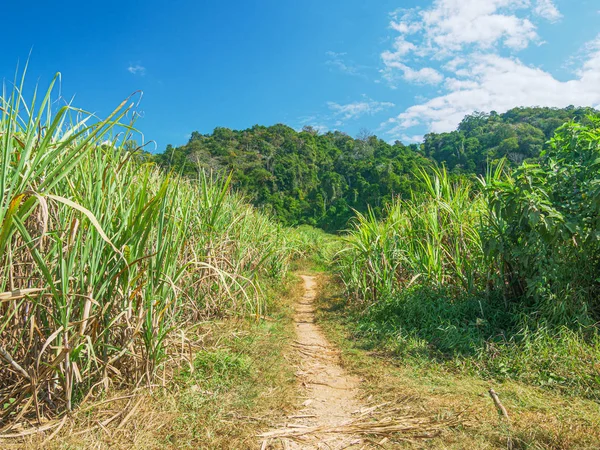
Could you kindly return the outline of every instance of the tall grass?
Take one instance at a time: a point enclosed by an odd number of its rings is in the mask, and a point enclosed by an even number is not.
[[[597,376],[600,358],[599,333],[592,320],[597,317],[597,203],[584,201],[598,195],[597,161],[598,135],[573,125],[575,137],[583,143],[576,152],[562,144],[574,145],[578,141],[559,134],[552,144],[558,148],[550,155],[549,169],[525,165],[512,175],[504,173],[501,165],[476,186],[464,179],[453,179],[443,168],[419,174],[427,188],[406,201],[399,200],[390,206],[386,218],[378,221],[373,214],[357,215],[354,226],[345,237],[346,247],[337,256],[337,269],[352,301],[349,309],[356,332],[377,346],[386,348],[405,357],[415,357],[461,369],[468,368],[486,377],[513,378],[600,399],[600,381]],[[578,268],[578,275],[566,268],[574,262],[581,264],[589,260],[589,266]],[[573,174],[568,185],[561,181],[566,174]]]
[[[379,298],[392,295],[417,281],[438,286],[458,287],[469,292],[474,290],[485,281],[487,274],[478,227],[485,204],[481,194],[473,192],[471,184],[463,180],[452,181],[446,169],[434,169],[432,174],[422,172],[418,174],[426,187],[425,192],[415,193],[410,200],[399,200],[390,206],[386,218],[379,222],[371,212],[366,215],[358,214],[353,228],[346,238],[347,248],[339,254],[342,278],[355,297],[371,302],[377,302]]]
[[[260,277],[282,277],[288,268],[292,250],[284,229],[248,206],[229,189],[230,180],[215,179],[204,174],[194,181],[163,173],[126,145],[134,130],[122,122],[132,107],[125,102],[104,121],[67,104],[55,112],[52,106],[53,82],[41,101],[24,102],[22,82],[1,97],[0,141],[1,147],[0,182],[0,361],[0,424],[15,423],[26,417],[51,417],[73,408],[77,403],[111,385],[129,386],[151,382],[166,356],[165,341],[172,330],[189,322],[227,314],[250,314],[257,317],[265,312],[260,290]]]
[[[343,246],[342,240],[336,235],[329,234],[320,229],[307,225],[302,225],[288,230],[296,251],[295,255],[295,259],[304,262],[309,260],[315,270],[330,270],[330,265],[335,255]]]

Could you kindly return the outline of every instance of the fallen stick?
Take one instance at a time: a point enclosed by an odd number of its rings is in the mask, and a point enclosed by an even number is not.
[[[36,428],[29,429],[19,433],[5,434],[0,435],[0,439],[10,439],[19,438],[43,432],[59,426],[62,422],[56,421],[49,424],[44,425]]]
[[[513,443],[512,439],[510,435],[510,421],[508,413],[506,409],[502,403],[501,403],[499,398],[496,392],[492,389],[490,389],[489,394],[492,399],[499,414],[505,422],[507,427],[507,450],[513,450]]]
[[[0,347],[0,356],[5,359],[6,363],[7,362],[18,372],[25,378],[29,381],[31,381],[31,378],[26,370],[21,367],[12,357],[1,345]]]
[[[502,417],[508,421],[509,417],[508,413],[506,409],[500,401],[500,400],[496,392],[492,389],[489,389],[489,394],[493,401],[499,413]]]

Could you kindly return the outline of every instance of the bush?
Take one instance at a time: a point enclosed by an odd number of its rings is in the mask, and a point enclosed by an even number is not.
[[[374,214],[357,215],[354,227],[345,238],[347,245],[336,258],[340,276],[353,303],[359,335],[402,355],[443,362],[446,367],[473,370],[485,377],[518,379],[538,385],[555,387],[595,398],[600,397],[599,359],[600,341],[597,325],[600,313],[600,118],[588,117],[585,125],[570,122],[558,130],[549,147],[536,164],[525,163],[512,173],[503,173],[502,164],[481,181],[481,189],[474,189],[467,179],[451,179],[443,168],[420,175],[426,188],[425,192],[415,193],[410,201],[398,201],[390,207],[386,220],[377,220]]]
[[[559,129],[548,150],[537,164],[524,164],[505,180],[492,182],[486,189],[489,204],[488,225],[484,230],[485,255],[496,265],[497,286],[508,301],[521,304],[534,322],[547,322],[552,325],[567,325],[573,327],[592,324],[600,318],[600,285],[598,276],[600,269],[600,119],[590,117],[588,126],[570,122]]]

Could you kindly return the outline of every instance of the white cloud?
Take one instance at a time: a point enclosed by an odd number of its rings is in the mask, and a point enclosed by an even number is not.
[[[517,58],[517,52],[533,43],[538,44],[542,42],[534,22],[536,17],[553,22],[560,20],[562,15],[552,0],[435,0],[430,8],[405,10],[393,13],[390,27],[398,34],[391,49],[382,52],[383,76],[394,88],[399,78],[414,83],[438,84],[440,90],[431,98],[417,99],[415,104],[382,124],[389,134],[406,140],[412,127],[424,127],[430,131],[443,132],[455,129],[465,115],[478,111],[496,111],[500,113],[517,106],[535,106],[564,107],[570,105],[600,107],[600,36],[585,45],[578,57],[569,59],[578,68],[570,80],[559,80],[551,73]]]
[[[404,56],[418,48],[415,45],[407,41],[401,36],[394,42],[394,51],[384,51],[381,56],[386,67],[381,72],[386,80],[394,87],[398,78],[397,70],[401,71],[403,79],[407,81],[422,84],[439,84],[444,78],[442,74],[433,68],[427,67],[418,69],[414,69],[403,63]]]
[[[390,28],[400,33],[395,39],[391,49],[385,51],[380,55],[384,64],[383,77],[394,86],[399,77],[395,73],[399,71],[407,82],[437,84],[444,80],[439,71],[432,68],[419,69],[415,67],[423,57],[438,61],[455,57],[465,52],[482,51],[493,51],[502,47],[510,51],[518,51],[526,48],[532,43],[542,43],[535,25],[528,17],[531,13],[553,22],[559,20],[562,16],[552,0],[435,0],[431,8],[402,10],[392,13]]]
[[[460,67],[464,66],[467,61],[464,57],[456,57],[447,62],[443,67],[446,71],[454,72],[458,71]]]
[[[447,78],[445,86],[448,92],[442,95],[412,106],[396,117],[388,121],[387,125],[392,127],[388,132],[393,135],[401,135],[409,128],[418,124],[424,125],[432,132],[444,132],[453,130],[465,115],[478,111],[489,111],[494,110],[500,113],[517,106],[531,106],[564,107],[570,105],[600,107],[600,36],[585,46],[585,59],[573,79],[566,81],[557,80],[553,75],[541,69],[526,64],[516,58],[502,57],[495,54],[473,54],[467,66],[465,79]]]
[[[423,142],[424,135],[414,135],[410,136],[410,135],[403,134],[401,137],[401,141],[405,144],[419,143]]]
[[[518,15],[518,11],[526,11],[531,8],[530,0],[436,0],[431,8],[418,12],[417,17],[406,26],[415,28],[414,21],[418,21],[423,32],[425,44],[421,50],[426,50],[430,53],[445,53],[459,50],[468,45],[472,45],[482,48],[489,48],[497,44],[502,44],[511,48],[526,48],[530,42],[538,39],[534,24],[527,18]],[[540,5],[546,4],[546,9],[553,3],[549,0],[537,0]]]
[[[408,22],[404,21],[398,22],[392,21],[390,26],[397,31],[404,34],[412,34],[421,30],[422,26],[419,22]]]
[[[408,42],[402,35],[394,40],[393,51],[386,51],[382,54],[382,58],[386,61],[399,61],[404,56],[408,54],[412,51],[417,50],[417,46],[410,42]]]
[[[144,76],[146,72],[146,68],[138,64],[132,65],[134,64],[130,64],[127,69],[131,74]]]
[[[415,70],[407,66],[402,68],[404,75],[404,79],[410,82],[420,83],[427,84],[438,84],[444,80],[444,78],[442,74],[436,70],[428,67]]]
[[[347,53],[340,53],[329,51],[325,53],[328,57],[326,64],[333,67],[344,73],[351,75],[360,75],[358,67],[351,62],[346,61]]]
[[[321,133],[325,133],[330,130],[329,129],[327,126],[323,125],[313,125],[312,128],[318,132]]]
[[[562,15],[552,0],[537,0],[534,10],[535,13],[541,17],[551,22],[555,22],[561,19]]]
[[[298,126],[293,127],[296,131],[300,132],[306,127],[310,127],[319,133],[325,133],[329,131],[329,127],[319,122],[317,117],[313,116],[306,116],[298,119]]]
[[[332,110],[334,115],[340,117],[345,120],[356,119],[365,115],[373,115],[386,109],[395,106],[392,102],[377,102],[364,96],[364,100],[346,104],[341,104],[334,102],[328,102],[327,104],[330,110]]]
[[[428,59],[433,62],[447,61],[446,70],[454,71],[459,63],[464,63],[464,53],[488,51],[496,51],[501,48],[511,51],[521,50],[533,43],[542,43],[535,25],[527,16],[533,14],[554,21],[562,16],[551,0],[435,0],[430,8],[423,9],[417,8],[396,11],[391,14],[390,28],[398,33],[390,49],[382,52],[381,58],[385,67],[381,71],[383,78],[395,88],[399,79],[418,84],[438,84],[445,80],[440,71],[433,67],[423,67],[423,59]]]
[[[477,87],[478,85],[476,81],[460,79],[448,77],[445,81],[445,88],[450,91],[459,91],[465,89],[472,89]]]

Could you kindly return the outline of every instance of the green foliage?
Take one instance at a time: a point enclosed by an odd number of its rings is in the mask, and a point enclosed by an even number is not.
[[[430,283],[434,286],[455,286],[470,292],[485,281],[486,271],[482,254],[480,237],[477,230],[484,205],[481,194],[474,193],[468,180],[462,179],[453,182],[445,169],[432,169],[433,176],[422,171],[418,174],[425,188],[422,192],[414,193],[412,199],[404,201],[400,200],[391,206],[385,219],[380,222],[372,212],[365,216],[358,213],[354,228],[345,239],[348,245],[339,255],[342,278],[355,297],[375,302],[382,297],[392,296],[414,282]]]
[[[593,328],[575,331],[565,327],[545,327],[529,328],[521,324],[517,306],[509,310],[497,299],[480,296],[456,296],[446,289],[420,285],[414,285],[393,296],[382,300],[366,309],[350,305],[347,319],[355,334],[367,347],[386,351],[401,358],[404,364],[409,362],[417,366],[435,367],[450,372],[461,371],[488,379],[502,381],[510,379],[561,391],[568,395],[577,395],[596,400],[600,399],[600,334]]]
[[[151,381],[167,357],[166,344],[173,329],[206,318],[227,315],[264,315],[265,304],[260,281],[283,278],[296,251],[284,228],[244,202],[240,196],[230,191],[231,178],[212,178],[201,173],[189,178],[166,174],[131,146],[132,126],[119,123],[127,111],[124,103],[105,121],[96,121],[81,110],[67,106],[54,113],[51,108],[52,85],[40,105],[24,105],[20,87],[0,98],[0,188],[3,194],[0,204],[0,353],[7,364],[0,365],[0,391],[4,397],[17,400],[0,408],[0,422],[40,413],[39,404],[52,415],[71,410],[76,402],[112,382],[124,387]]]
[[[398,142],[392,146],[373,136],[354,139],[340,132],[332,132],[321,135],[310,129],[297,132],[283,124],[270,127],[257,126],[240,132],[218,127],[210,136],[194,132],[187,145],[178,148],[168,147],[165,153],[155,156],[156,163],[191,176],[201,169],[233,174],[233,185],[255,204],[269,210],[284,224],[306,224],[332,231],[343,229],[354,210],[365,211],[370,206],[380,214],[386,204],[396,196],[407,197],[420,186],[411,174],[419,168],[428,166],[428,160],[419,155],[415,147],[406,147]]]
[[[600,310],[598,274],[600,267],[600,118],[589,117],[589,127],[572,122],[559,129],[538,164],[524,164],[505,180],[486,185],[489,205],[489,226],[485,231],[486,256],[491,259],[498,269],[498,284],[507,299],[523,303],[523,298],[530,299],[523,306],[530,308],[524,311],[532,313],[535,321],[546,320],[553,324],[575,325],[592,323],[598,319]]]
[[[342,249],[343,245],[341,238],[335,235],[329,234],[320,229],[307,225],[302,225],[298,227],[289,229],[294,243],[294,248],[298,250],[297,259],[309,260],[317,268],[324,270],[328,270],[331,263],[337,252]]]
[[[502,164],[481,179],[481,189],[464,178],[452,178],[444,169],[420,173],[426,191],[414,194],[412,199],[395,201],[385,219],[379,221],[374,214],[358,214],[354,228],[345,239],[349,246],[340,252],[337,259],[340,275],[359,313],[357,330],[359,334],[406,356],[439,361],[448,367],[471,370],[488,377],[518,379],[596,398],[600,397],[600,379],[597,375],[600,362],[599,301],[600,237],[600,117],[588,116],[582,123],[570,122],[559,129],[535,164],[526,162],[512,172]]]
[[[186,145],[175,148],[169,145],[163,154],[154,155],[154,160],[161,166],[192,177],[201,170],[234,174],[232,184],[255,205],[267,209],[283,223],[289,225],[308,224],[331,232],[345,229],[356,211],[367,215],[369,207],[376,218],[384,217],[387,205],[397,198],[410,199],[413,192],[422,191],[425,187],[414,173],[429,169],[433,162],[446,167],[453,174],[484,175],[488,166],[506,157],[510,167],[515,167],[525,160],[536,159],[547,146],[547,142],[557,128],[570,119],[585,121],[585,115],[592,109],[568,107],[564,109],[540,108],[516,108],[503,114],[475,114],[465,117],[456,132],[426,135],[423,145],[405,146],[397,141],[392,145],[366,133],[355,139],[338,131],[320,134],[308,126],[300,132],[281,124],[269,127],[255,126],[242,132],[219,127],[206,136],[195,131]]]
[[[590,108],[580,108],[568,107],[563,109],[549,108],[528,108],[522,107],[510,110],[504,114],[490,113],[475,113],[464,118],[457,130],[449,133],[433,133],[426,135],[422,148],[423,154],[456,173],[473,173],[484,175],[488,166],[504,158],[511,167],[516,167],[526,160],[537,158],[547,146],[547,142],[558,128],[570,120],[584,121],[587,115],[595,111]]]

